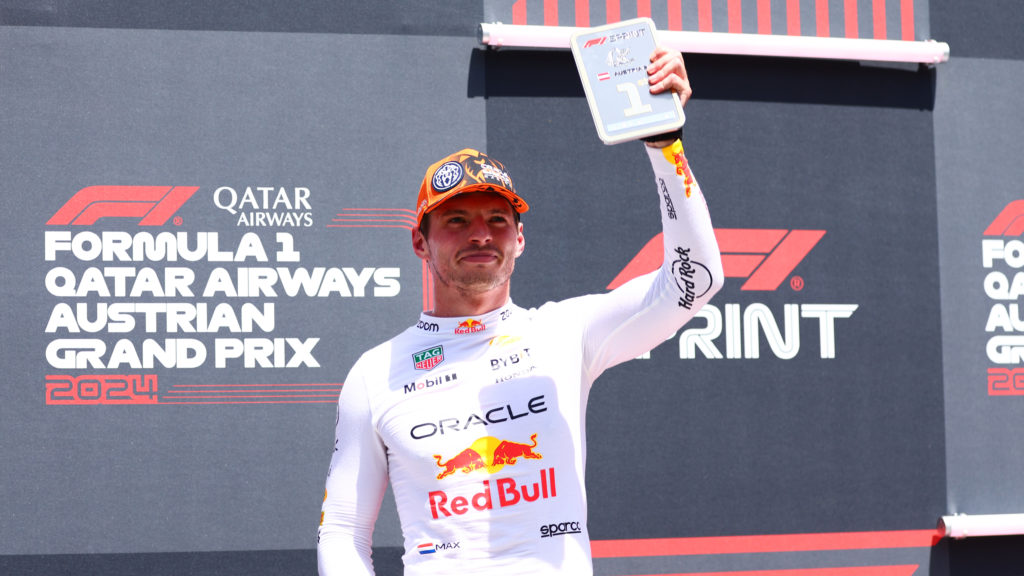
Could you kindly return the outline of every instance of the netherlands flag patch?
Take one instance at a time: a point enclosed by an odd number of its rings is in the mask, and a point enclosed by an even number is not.
[[[433,543],[428,542],[421,544],[417,547],[418,553],[421,555],[434,554],[436,551],[435,547]]]

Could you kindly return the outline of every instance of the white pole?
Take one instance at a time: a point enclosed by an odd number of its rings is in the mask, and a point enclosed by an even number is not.
[[[1002,514],[974,515],[958,514],[949,516],[942,516],[939,522],[939,529],[944,531],[946,536],[957,539],[971,537],[1015,535],[1024,534],[1024,514]]]
[[[945,42],[833,38],[799,36],[667,31],[657,31],[658,43],[685,53],[704,53],[719,54],[898,62],[936,64],[949,60],[949,46]],[[494,47],[568,49],[570,35],[584,29],[573,27],[526,25],[507,25],[500,23],[481,23],[479,30],[480,43]]]

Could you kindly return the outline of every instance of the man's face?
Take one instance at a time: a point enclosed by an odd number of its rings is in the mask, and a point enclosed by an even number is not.
[[[514,261],[523,252],[524,242],[521,224],[517,222],[512,206],[501,196],[490,193],[467,193],[452,197],[424,217],[430,219],[427,238],[415,230],[413,238],[414,250],[431,268],[435,276],[442,285],[469,294],[481,293],[507,284],[514,267]]]

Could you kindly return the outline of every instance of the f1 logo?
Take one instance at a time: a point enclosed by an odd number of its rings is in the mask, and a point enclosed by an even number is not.
[[[1000,213],[985,230],[983,234],[986,236],[1020,236],[1024,231],[1024,200],[1015,200],[1006,205]]]
[[[140,218],[138,225],[143,226],[162,226],[200,187],[170,186],[90,186],[80,190],[47,221],[47,225],[91,225],[103,217]]]
[[[601,37],[599,38],[594,38],[589,40],[584,44],[583,49],[588,48],[592,46],[596,46],[604,44],[607,38],[608,37]]]
[[[825,230],[743,229],[714,229],[722,256],[725,278],[747,278],[741,290],[774,291],[807,255],[825,234]],[[661,265],[663,257],[663,235],[659,233],[647,243],[606,288],[613,289],[634,278],[652,271]]]

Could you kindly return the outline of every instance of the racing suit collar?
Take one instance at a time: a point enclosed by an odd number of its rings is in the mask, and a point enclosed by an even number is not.
[[[464,317],[439,317],[433,316],[426,312],[421,313],[420,320],[417,325],[419,329],[444,335],[450,334],[465,335],[479,333],[493,333],[498,326],[514,317],[518,307],[509,299],[504,305],[494,310],[481,315]]]

